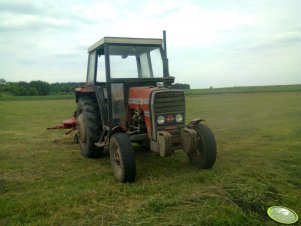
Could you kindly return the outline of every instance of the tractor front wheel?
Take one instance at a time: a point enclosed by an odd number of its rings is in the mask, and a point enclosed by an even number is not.
[[[132,182],[135,180],[136,172],[136,166],[133,148],[131,143],[127,134],[123,133],[119,133],[112,135],[112,136],[110,140],[110,157],[111,163],[115,177],[121,182],[123,183],[128,182]]]
[[[187,154],[189,160],[190,164],[199,168],[207,169],[211,168],[214,164],[216,159],[216,144],[214,136],[210,128],[207,126],[203,124],[195,124],[194,129],[197,133],[197,148],[191,152]]]

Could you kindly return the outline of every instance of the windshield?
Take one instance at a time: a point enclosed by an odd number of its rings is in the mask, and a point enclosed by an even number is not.
[[[110,70],[111,78],[146,78],[163,77],[163,65],[161,52],[160,47],[142,46],[109,46],[110,64]]]

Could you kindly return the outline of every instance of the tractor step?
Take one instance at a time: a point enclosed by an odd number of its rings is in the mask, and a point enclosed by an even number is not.
[[[105,142],[99,142],[101,143],[98,142],[96,143],[94,143],[94,145],[100,148],[104,148],[105,146]]]
[[[146,133],[144,134],[139,134],[131,135],[130,138],[131,141],[137,141],[148,140],[149,138],[148,139],[148,134]]]

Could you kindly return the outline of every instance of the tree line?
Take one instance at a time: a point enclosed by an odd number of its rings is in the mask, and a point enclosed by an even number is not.
[[[73,94],[75,90],[75,88],[79,87],[85,83],[76,82],[56,83],[48,83],[43,81],[37,80],[39,81],[23,82],[24,81],[16,82],[8,82],[3,79],[0,79],[0,96],[4,95],[15,96],[41,96],[61,94]],[[174,83],[176,84],[172,84],[172,88],[175,89],[190,89],[190,85],[188,84]]]
[[[23,82],[24,81],[16,82],[7,82],[3,79],[0,79],[0,97],[2,93],[2,95],[17,96],[44,96],[52,94],[71,94],[74,92],[75,88],[80,87],[83,83],[76,82],[58,83],[48,83],[43,81],[37,80],[39,81]]]

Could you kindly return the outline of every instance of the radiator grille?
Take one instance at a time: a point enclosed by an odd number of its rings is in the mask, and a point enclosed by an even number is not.
[[[185,107],[184,96],[184,92],[180,91],[168,91],[164,92],[159,92],[155,94],[154,105],[154,110],[156,115],[159,114],[165,114],[180,113],[184,113]]]
[[[184,92],[182,91],[166,91],[162,92],[163,91],[155,93],[153,102],[154,114],[153,120],[155,120],[155,133],[158,131],[165,131],[169,132],[172,136],[172,143],[174,148],[175,148],[181,145],[181,130],[184,126],[185,120],[185,101]],[[174,116],[179,113],[183,115],[183,120],[181,123],[177,123],[174,119],[174,121],[170,123],[166,123],[162,125],[158,125],[156,119],[157,117],[161,115],[165,116],[172,115]]]

